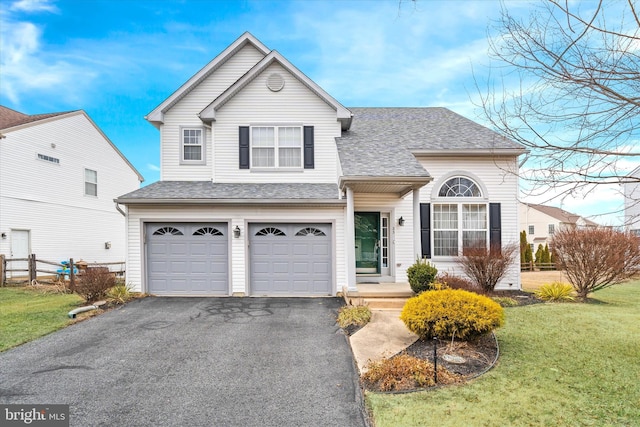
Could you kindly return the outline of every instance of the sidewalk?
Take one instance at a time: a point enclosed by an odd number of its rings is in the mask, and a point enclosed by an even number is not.
[[[359,371],[362,373],[366,371],[366,366],[372,361],[378,361],[382,359],[393,355],[403,350],[418,339],[417,335],[410,332],[399,318],[401,310],[372,310],[372,317],[370,322],[350,337],[349,338],[351,346]]]

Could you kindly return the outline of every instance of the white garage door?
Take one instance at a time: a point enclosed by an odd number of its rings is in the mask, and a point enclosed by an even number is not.
[[[299,296],[332,295],[332,281],[331,224],[295,224],[262,223],[249,225],[250,261],[250,296],[282,296],[286,295]]]
[[[191,296],[196,295],[229,295],[228,268],[228,228],[226,223],[146,223],[147,284],[148,292],[157,295]]]

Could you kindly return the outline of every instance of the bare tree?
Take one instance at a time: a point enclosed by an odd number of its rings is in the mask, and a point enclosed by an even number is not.
[[[541,0],[524,21],[508,11],[508,3],[503,3],[501,16],[495,24],[499,37],[490,37],[490,55],[499,65],[492,68],[487,91],[480,90],[481,106],[487,119],[501,134],[530,148],[523,178],[531,181],[532,194],[540,194],[552,187],[564,195],[580,192],[585,194],[597,185],[617,185],[624,182],[639,182],[638,178],[627,176],[629,170],[620,167],[621,161],[640,159],[640,7],[634,0],[587,2],[574,2],[558,0]]]
[[[464,249],[463,254],[457,261],[463,271],[475,285],[485,293],[489,293],[493,292],[496,285],[503,277],[507,271],[510,265],[516,261],[519,248],[519,245],[514,244],[510,244],[502,247],[496,245],[488,249],[486,247],[476,246]]]
[[[623,233],[607,228],[568,228],[556,232],[552,240],[552,246],[556,255],[558,267],[565,271],[566,276],[574,288],[580,300],[585,301],[590,293],[617,284],[638,276],[640,272],[640,237],[629,233]]]

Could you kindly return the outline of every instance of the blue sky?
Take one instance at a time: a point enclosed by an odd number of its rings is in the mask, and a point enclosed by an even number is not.
[[[189,78],[244,32],[249,31],[271,49],[277,50],[345,106],[444,106],[482,124],[481,112],[472,101],[478,98],[474,75],[481,84],[485,81],[490,64],[487,54],[487,33],[490,22],[499,16],[500,2],[492,0],[473,1],[395,0],[358,1],[316,0],[291,1],[119,0],[4,0],[0,6],[0,104],[28,114],[84,109],[146,179],[146,185],[159,179],[159,132],[143,118]],[[597,190],[585,200],[581,197],[564,199],[562,208],[584,215],[592,215],[620,208],[621,199],[611,191]],[[531,4],[525,0],[506,3],[513,12],[527,16]],[[620,223],[620,214],[593,218],[604,223]],[[548,204],[561,206],[559,200]]]

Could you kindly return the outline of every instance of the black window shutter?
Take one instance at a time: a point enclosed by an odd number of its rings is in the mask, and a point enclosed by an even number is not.
[[[250,169],[250,128],[247,126],[239,126],[239,169]]]
[[[489,229],[490,237],[490,248],[501,248],[501,203],[489,203],[489,219],[490,231]]]
[[[304,169],[314,169],[314,126],[304,126]]]
[[[420,217],[421,239],[422,258],[431,258],[431,252],[430,229],[430,203],[420,203]]]

